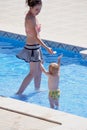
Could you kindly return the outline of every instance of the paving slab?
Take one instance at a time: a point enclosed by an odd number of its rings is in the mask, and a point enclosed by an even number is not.
[[[14,99],[10,98],[2,97],[0,97],[0,129],[3,130],[39,130],[43,129],[48,130],[57,130],[55,129],[62,130],[87,130],[87,118],[85,118],[77,116],[67,113],[56,110],[50,109],[51,108],[41,107],[41,106],[29,103],[28,103]],[[6,129],[7,128],[9,129]]]
[[[66,0],[43,0],[43,6],[41,12],[38,17],[41,24],[42,25],[41,38],[45,39],[59,42],[64,43],[70,44],[78,46],[87,47],[87,0]],[[25,0],[5,0],[7,1],[0,0],[0,30],[7,31],[15,33],[24,34],[25,36],[24,22],[24,18],[28,8],[25,3]]]

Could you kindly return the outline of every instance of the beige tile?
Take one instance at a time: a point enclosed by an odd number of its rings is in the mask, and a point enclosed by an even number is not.
[[[46,1],[48,0],[43,0],[43,5],[42,10],[39,16],[38,15],[40,23],[41,21],[42,27],[41,38],[43,38],[49,40],[76,45],[78,46],[87,47],[87,8],[87,1],[85,0],[79,0],[79,3],[78,0],[56,0]],[[6,0],[5,2],[2,0],[0,0],[0,29],[16,33],[25,34],[24,25],[24,18],[26,13],[28,9],[25,4],[25,0],[16,0],[10,1],[12,0]]]
[[[28,103],[13,99],[10,98],[0,97],[0,128],[3,128],[0,130],[10,130],[11,128],[15,128],[11,130],[22,130],[20,129],[27,130],[40,130],[44,128],[44,129],[49,130],[53,130],[55,129],[64,130],[62,129],[67,130],[87,130],[87,118],[85,118],[77,116],[70,114],[64,112],[58,111],[44,107],[43,107],[33,104]],[[58,123],[62,123],[61,125]],[[9,129],[6,129],[7,128]]]

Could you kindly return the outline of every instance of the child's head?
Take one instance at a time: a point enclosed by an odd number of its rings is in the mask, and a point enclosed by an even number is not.
[[[56,63],[51,63],[49,66],[49,73],[53,75],[57,74],[59,69],[59,65]]]

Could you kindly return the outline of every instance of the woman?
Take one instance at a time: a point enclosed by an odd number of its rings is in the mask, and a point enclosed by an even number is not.
[[[40,0],[26,0],[27,5],[29,6],[29,10],[27,14],[26,13],[25,22],[25,30],[27,37],[26,45],[25,45],[23,49],[17,56],[17,57],[25,60],[26,61],[30,63],[30,71],[28,75],[26,76],[21,85],[17,93],[15,94],[22,94],[27,86],[28,86],[32,79],[34,78],[34,80],[35,90],[39,90],[41,81],[41,75],[40,62],[42,61],[42,57],[41,48],[39,47],[43,46],[50,54],[54,54],[53,53],[52,49],[46,46],[40,38],[39,34],[41,27],[36,17],[40,12],[42,7],[42,1]]]

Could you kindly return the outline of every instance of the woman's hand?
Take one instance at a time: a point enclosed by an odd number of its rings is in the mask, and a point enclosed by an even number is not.
[[[53,48],[48,47],[47,49],[50,54],[54,54],[53,50],[51,49]]]

